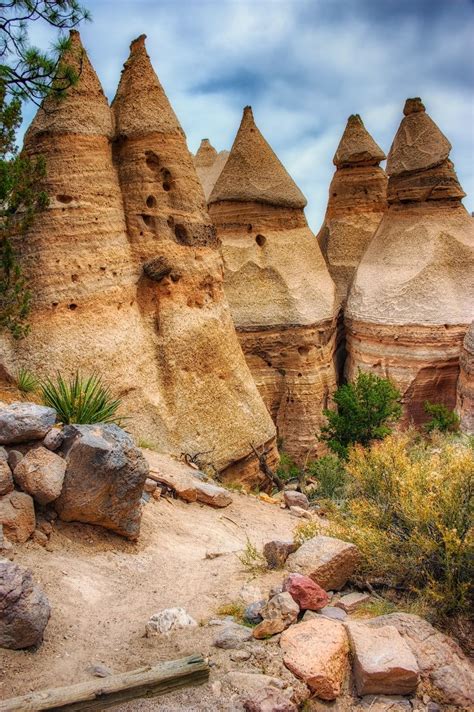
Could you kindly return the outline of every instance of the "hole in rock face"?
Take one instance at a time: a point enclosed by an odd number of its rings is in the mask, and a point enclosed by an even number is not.
[[[166,192],[170,191],[171,187],[171,185],[167,182],[163,182],[162,186],[163,188]]]
[[[56,196],[57,200],[61,203],[68,204],[72,202],[73,198],[72,196],[64,194],[61,194]]]
[[[298,347],[298,353],[303,356],[308,354],[310,350],[309,347],[305,346],[302,346]]]
[[[159,156],[152,151],[146,151],[145,155],[146,159],[146,164],[149,169],[153,171],[157,171],[158,170],[160,165],[160,161]]]
[[[156,199],[153,195],[149,195],[146,200],[146,204],[148,208],[152,208],[156,207],[157,203]]]
[[[146,226],[151,228],[153,225],[153,220],[152,216],[144,214],[142,214],[142,218]]]
[[[189,244],[188,239],[188,233],[185,227],[181,224],[176,224],[174,230],[176,238],[179,243],[184,245],[188,245]]]
[[[165,168],[162,168],[161,171],[162,186],[164,191],[168,192],[171,188],[171,184],[172,178],[171,174],[169,170]]]
[[[261,247],[263,247],[264,246],[266,242],[266,238],[263,235],[259,234],[258,234],[255,239],[256,243]]]
[[[72,274],[71,277],[71,281],[73,282],[77,282],[79,278],[77,274]]]
[[[247,227],[247,232],[250,233],[251,233],[253,228],[252,229],[252,224],[248,224]]]
[[[76,309],[78,305],[74,303],[72,303],[68,305],[68,307],[70,310],[74,310]]]
[[[167,218],[167,223],[169,227],[173,227],[174,225],[174,218],[172,216],[169,216],[168,220]]]
[[[302,373],[299,372],[297,375],[298,377],[302,377]]]

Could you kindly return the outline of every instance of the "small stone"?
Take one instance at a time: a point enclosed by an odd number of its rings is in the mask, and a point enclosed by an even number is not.
[[[157,488],[158,487],[157,483],[153,480],[149,478],[148,477],[145,481],[143,492],[144,490],[144,492],[152,495]]]
[[[43,532],[38,529],[36,529],[33,533],[32,537],[33,541],[34,541],[42,546],[46,545],[48,541],[48,537]]]
[[[4,458],[0,458],[0,497],[14,490],[14,483],[12,473],[10,467],[8,463]]]
[[[317,611],[326,606],[329,602],[329,598],[326,592],[310,578],[301,574],[293,573],[286,578],[283,583],[283,590],[289,592],[292,597],[302,610],[310,610]]]
[[[334,605],[347,613],[351,613],[358,609],[362,605],[370,600],[370,596],[367,594],[355,592],[342,596]]]
[[[188,615],[186,609],[179,607],[165,609],[152,615],[146,625],[146,637],[150,637],[168,634],[175,630],[190,627],[197,627],[197,623],[192,617]]]
[[[261,614],[264,620],[256,626],[253,631],[253,638],[262,639],[274,635],[281,632],[296,621],[299,611],[299,606],[288,592],[284,592],[273,597],[262,610]]]
[[[24,455],[20,451],[16,450],[10,450],[8,454],[8,462],[12,471],[13,472],[20,461],[23,459]]]
[[[13,474],[16,483],[21,489],[29,494],[40,504],[47,504],[57,499],[61,493],[66,470],[66,460],[42,446],[29,451],[16,467]]]
[[[290,513],[291,515],[299,518],[312,519],[312,513],[300,507],[296,506],[293,506],[288,509],[290,509]]]
[[[428,703],[427,708],[427,712],[441,712],[441,707],[436,703],[432,701]]]
[[[279,569],[283,567],[289,555],[297,550],[297,545],[290,541],[273,540],[264,544],[263,553],[270,569]]]
[[[264,597],[260,588],[252,584],[248,583],[243,585],[238,594],[238,597],[244,604],[249,605],[255,601],[263,599]]]
[[[244,614],[244,617],[246,621],[253,625],[257,625],[259,623],[263,620],[262,613],[262,609],[266,606],[266,601],[263,599],[253,603],[246,607]]]
[[[158,501],[161,497],[161,489],[162,488],[158,487],[153,491],[152,496],[153,498]]]
[[[113,673],[109,668],[101,664],[96,664],[88,667],[86,671],[94,676],[100,678],[104,678],[109,676]]]
[[[284,490],[284,499],[285,503],[288,508],[295,507],[300,507],[301,509],[308,510],[310,505],[307,497],[303,493],[295,491],[289,490]]]
[[[347,613],[342,609],[335,606],[326,606],[321,609],[318,613],[330,619],[344,621],[347,617]]]
[[[244,626],[236,624],[230,624],[225,627],[218,635],[214,641],[214,646],[225,649],[239,649],[243,648],[245,642],[251,640],[252,636],[252,630]]]
[[[44,447],[51,451],[55,451],[59,449],[63,443],[64,437],[62,430],[58,428],[52,428],[47,434],[44,439],[43,442]]]
[[[232,502],[232,498],[227,490],[214,484],[204,482],[195,479],[194,483],[197,494],[197,501],[216,508],[223,508],[229,506]]]
[[[297,712],[298,708],[284,693],[279,690],[272,687],[265,687],[255,693],[244,701],[244,709],[248,712]]]
[[[51,408],[32,403],[22,402],[14,402],[4,407],[0,407],[0,445],[27,442],[31,440],[43,439],[48,432],[53,426],[56,420],[56,412]]]
[[[290,571],[300,573],[308,576],[325,590],[333,589],[338,590],[342,588],[353,573],[360,559],[360,553],[356,545],[331,537],[319,535],[302,544],[297,551],[289,556],[287,562],[287,567]]]
[[[8,494],[0,498],[0,522],[3,526],[4,532],[10,541],[19,544],[24,543],[31,536],[35,529],[35,512],[33,500],[28,494],[14,490]]]
[[[28,648],[41,643],[44,631],[50,616],[50,607],[47,597],[39,586],[34,583],[31,571],[8,561],[0,560],[0,647],[12,649],[21,649]]]
[[[234,650],[230,655],[230,659],[234,662],[244,662],[250,659],[251,655],[250,651],[244,650]]]
[[[283,588],[282,584],[275,584],[269,589],[268,598],[269,599],[270,599],[279,594],[283,592]]]

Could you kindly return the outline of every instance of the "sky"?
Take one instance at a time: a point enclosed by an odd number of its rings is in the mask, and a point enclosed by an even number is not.
[[[324,216],[329,185],[334,169],[332,159],[350,113],[360,113],[366,127],[387,154],[400,121],[406,97],[421,96],[429,114],[453,144],[451,156],[467,197],[463,202],[471,213],[474,209],[474,0],[80,0],[92,12],[92,21],[80,27],[82,39],[109,99],[113,98],[131,40],[144,32],[147,36],[147,47],[152,63],[185,130],[190,150],[195,153],[202,137],[208,137],[217,150],[230,149],[239,125],[243,107],[251,104],[257,125],[308,200],[306,212],[312,230],[318,231]],[[30,39],[43,49],[54,39],[50,31],[36,23]],[[33,109],[25,111],[25,122],[31,119]]]

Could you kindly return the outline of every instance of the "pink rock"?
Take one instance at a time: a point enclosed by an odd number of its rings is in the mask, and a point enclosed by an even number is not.
[[[289,593],[302,610],[311,610],[316,611],[321,609],[328,605],[329,601],[329,597],[326,591],[308,577],[297,573],[293,573],[288,576],[283,583],[283,590]]]

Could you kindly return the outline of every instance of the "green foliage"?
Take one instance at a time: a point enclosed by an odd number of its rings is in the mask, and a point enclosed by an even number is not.
[[[309,540],[322,533],[321,523],[315,520],[306,521],[302,522],[295,527],[293,534],[293,540],[295,544],[299,547],[305,542]]]
[[[335,455],[327,455],[307,464],[306,471],[307,475],[316,479],[318,484],[316,489],[310,493],[310,499],[327,499],[340,500],[344,498],[346,491],[348,476],[343,462]]]
[[[285,452],[280,452],[280,460],[277,472],[278,477],[283,481],[288,481],[294,479],[299,479],[301,475],[301,471],[299,467],[295,464],[291,457]]]
[[[121,402],[120,399],[114,399],[108,387],[104,385],[101,378],[94,374],[87,378],[84,378],[77,372],[68,382],[58,373],[55,382],[48,378],[39,385],[43,403],[55,410],[59,421],[64,424],[74,423],[79,424],[108,423],[116,423],[120,425],[122,420],[116,414]]]
[[[260,553],[255,545],[247,538],[245,549],[238,557],[241,563],[248,572],[254,574],[261,573],[269,568],[266,560],[262,553]]]
[[[16,385],[19,391],[25,395],[33,393],[37,390],[38,386],[38,378],[31,372],[25,368],[19,368],[16,375]]]
[[[470,604],[471,585],[474,575],[474,537],[473,518],[474,496],[474,451],[461,440],[453,444],[451,437],[439,436],[435,447],[429,442],[407,433],[401,435],[392,435],[366,449],[356,446],[351,449],[347,466],[351,482],[345,507],[335,511],[330,527],[324,533],[354,542],[359,548],[363,558],[358,572],[367,580],[403,590],[428,606],[436,616],[467,612]]]
[[[344,459],[348,457],[349,446],[359,443],[365,446],[374,440],[382,439],[391,433],[390,425],[401,417],[400,393],[391,381],[377,376],[371,373],[359,372],[355,382],[346,384],[339,387],[334,395],[336,410],[323,410],[328,422],[321,430],[320,439],[326,442],[331,450]]]
[[[437,404],[426,401],[424,405],[424,411],[432,417],[425,425],[426,432],[432,432],[433,430],[437,430],[441,432],[457,432],[460,427],[460,420],[456,413],[443,404]]]

